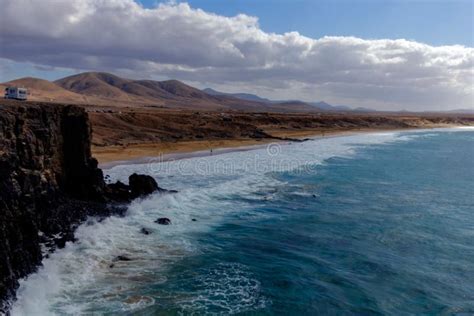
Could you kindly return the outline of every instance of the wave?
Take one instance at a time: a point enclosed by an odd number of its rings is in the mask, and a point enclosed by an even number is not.
[[[92,218],[78,228],[75,234],[77,241],[49,255],[38,272],[21,281],[11,315],[73,315],[96,312],[121,313],[145,308],[155,303],[155,296],[143,294],[151,283],[166,282],[167,271],[178,261],[201,252],[203,247],[196,238],[197,234],[210,231],[224,221],[228,215],[243,212],[255,217],[271,215],[253,212],[252,204],[272,197],[275,191],[285,186],[285,182],[272,175],[277,172],[298,170],[308,172],[304,167],[312,168],[332,157],[351,157],[360,146],[380,145],[396,141],[408,141],[414,136],[396,132],[362,134],[281,145],[273,152],[267,148],[175,161],[159,162],[153,161],[145,164],[116,166],[106,171],[112,181],[123,180],[132,172],[151,173],[162,187],[177,189],[179,193],[171,195],[155,194],[147,198],[133,201],[124,217],[111,217],[101,221]],[[246,272],[244,267],[233,265],[217,265],[214,277],[226,276],[222,284],[212,278],[200,280],[203,289],[200,297],[183,302],[183,308],[201,310],[207,297],[223,291],[229,295],[239,297],[249,304],[231,309],[224,295],[221,304],[222,311],[239,312],[268,303],[269,299],[259,296],[259,282]],[[172,225],[163,226],[153,223],[159,217],[171,218]],[[131,261],[113,261],[119,255],[130,257]],[[143,227],[152,233],[146,236],[140,232]]]

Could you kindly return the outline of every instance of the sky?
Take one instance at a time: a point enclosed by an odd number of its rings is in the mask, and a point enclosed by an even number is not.
[[[83,71],[105,71],[131,78],[177,79],[200,88],[211,87],[220,91],[254,93],[267,98],[283,100],[325,101],[337,105],[361,106],[385,110],[444,110],[474,107],[474,1],[455,0],[395,1],[372,0],[358,1],[340,0],[326,1],[304,0],[194,0],[186,1],[122,0],[0,0],[0,82],[28,75],[52,80]]]
[[[188,2],[191,6],[226,16],[232,16],[242,13],[258,17],[260,26],[266,32],[282,33],[290,31],[297,31],[301,34],[313,38],[319,38],[325,36],[352,36],[369,39],[398,38],[410,39],[434,45],[453,45],[457,44],[474,47],[473,1],[467,0],[391,0],[328,0],[322,1],[310,0],[192,0]],[[151,8],[165,1],[147,0],[138,1],[145,6]]]

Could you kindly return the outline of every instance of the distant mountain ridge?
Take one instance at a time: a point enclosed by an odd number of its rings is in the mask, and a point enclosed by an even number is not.
[[[354,110],[350,107],[348,106],[341,106],[343,105],[336,106],[329,104],[323,101],[319,101],[321,102],[314,102],[308,103],[322,110],[333,111],[350,111]]]
[[[202,90],[202,91],[208,94],[216,96],[231,96],[240,99],[252,101],[263,102],[267,103],[271,103],[275,102],[269,99],[260,97],[256,95],[247,93],[226,93],[214,90],[210,88],[206,88]]]
[[[289,102],[285,104],[274,104],[251,98],[243,99],[228,95],[207,93],[177,80],[156,81],[152,80],[134,80],[120,77],[113,74],[101,72],[85,72],[63,78],[52,82],[37,78],[22,78],[0,84],[1,89],[11,85],[29,88],[29,100],[63,103],[86,104],[106,106],[156,106],[172,108],[179,108],[201,110],[237,110],[257,112],[318,112],[316,108],[308,104],[296,102]]]
[[[21,86],[29,89],[29,99],[33,101],[43,101],[63,103],[90,104],[113,106],[157,106],[175,108],[183,108],[201,110],[238,110],[258,112],[272,111],[279,112],[363,111],[372,111],[367,109],[355,110],[347,106],[334,106],[323,101],[317,102],[305,102],[297,100],[272,100],[248,93],[227,93],[208,88],[201,90],[176,80],[157,81],[153,80],[136,80],[124,78],[113,74],[102,72],[84,72],[56,80],[52,82],[43,79],[28,77],[7,82],[0,85],[3,88],[9,85]]]
[[[297,100],[272,100],[248,93],[227,93],[208,88],[201,90],[176,80],[157,81],[153,80],[136,80],[124,78],[109,73],[99,72],[84,72],[57,80],[53,82],[38,78],[26,77],[0,83],[0,91],[4,91],[7,86],[16,86],[28,88],[28,99],[32,101],[38,101],[77,104],[84,104],[104,106],[146,106],[188,109],[210,111],[217,110],[221,111],[232,110],[259,112],[358,112],[363,113],[378,112],[372,109],[363,107],[353,108],[343,105],[332,105],[324,101],[314,102],[305,102]],[[470,114],[474,113],[474,108],[440,111],[424,111],[435,113],[463,113]]]
[[[222,96],[231,96],[239,99],[263,102],[271,104],[282,104],[290,102],[295,103],[309,104],[319,110],[326,111],[359,111],[356,109],[354,109],[348,106],[338,105],[332,105],[323,101],[315,102],[307,102],[296,100],[272,100],[258,96],[258,95],[246,93],[228,93],[217,91],[211,88],[206,88],[201,90],[211,95]],[[364,109],[363,111],[374,111],[372,110]],[[362,111],[362,108],[359,110]]]

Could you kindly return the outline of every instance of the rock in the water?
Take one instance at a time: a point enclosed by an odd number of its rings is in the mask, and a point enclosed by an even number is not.
[[[148,229],[144,228],[142,228],[141,231],[141,233],[145,235],[149,235],[151,233]]]
[[[171,220],[168,218],[158,218],[155,222],[161,225],[169,225],[171,224]]]
[[[194,217],[192,220],[193,222],[197,221]]]
[[[129,177],[129,185],[131,193],[132,198],[135,198],[147,195],[159,190],[158,184],[153,177],[146,175],[139,175],[135,173]]]
[[[132,259],[124,255],[120,255],[116,257],[113,261],[131,261]]]
[[[120,181],[115,182],[117,183],[108,184],[106,188],[106,194],[108,198],[113,200],[116,201],[127,202],[131,200],[131,194],[129,186],[125,184]]]

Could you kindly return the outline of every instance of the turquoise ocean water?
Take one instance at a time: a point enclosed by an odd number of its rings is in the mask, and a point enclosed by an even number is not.
[[[22,282],[13,315],[87,314],[108,315],[185,315],[192,314],[291,315],[465,315],[474,314],[474,130],[454,129],[399,133],[393,132],[365,134],[315,140],[299,144],[278,144],[250,151],[160,163],[155,160],[148,164],[116,166],[106,172],[114,179],[123,179],[134,171],[154,174],[163,187],[179,189],[176,195],[157,195],[132,203],[125,218],[111,217],[99,223],[93,219],[79,228],[76,235],[79,241],[45,259],[43,269]],[[114,257],[123,253],[134,260],[109,265]],[[156,225],[153,221],[162,216],[169,217],[173,224],[169,226]],[[150,236],[139,233],[143,226],[151,231]]]

